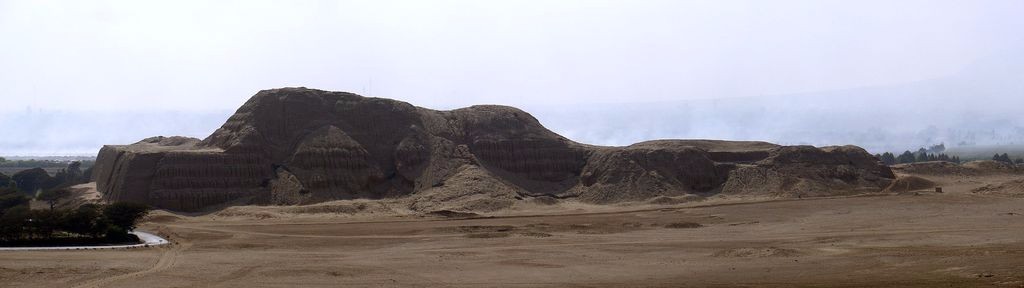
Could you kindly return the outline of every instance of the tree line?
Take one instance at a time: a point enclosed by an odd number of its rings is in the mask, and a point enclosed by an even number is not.
[[[0,245],[9,246],[116,243],[138,242],[137,237],[128,233],[135,229],[140,219],[149,213],[150,208],[146,205],[124,202],[118,202],[106,205],[86,204],[74,209],[31,209],[29,204],[30,200],[24,193],[10,187],[0,188]]]
[[[1006,153],[1002,153],[1004,154],[995,154],[992,158],[992,160],[1006,163],[1011,164],[1024,164],[1024,158],[1018,158],[1015,160],[1011,159],[1011,157]]]
[[[10,160],[0,156],[0,167],[10,168],[15,167],[28,167],[51,168],[61,168],[70,164],[66,161],[44,160],[38,160],[34,159],[24,160]],[[71,161],[74,162],[79,162],[82,167],[89,168],[95,164],[95,161],[89,160],[84,160],[82,161]]]
[[[875,155],[877,158],[887,165],[903,164],[910,163],[936,161],[942,161],[956,163],[961,163],[959,156],[950,156],[944,153],[940,153],[936,154],[927,152],[923,147],[916,152],[912,152],[908,150],[897,156],[891,152],[887,152]]]
[[[921,148],[914,152],[908,150],[898,155],[888,152],[874,155],[874,156],[887,165],[903,164],[910,163],[936,161],[943,161],[955,163],[963,163],[959,156],[952,156],[942,153],[945,149],[943,144],[932,146],[929,149]],[[1006,153],[1001,154],[995,154],[991,160],[1012,164],[1024,164],[1024,158],[1013,159]]]
[[[62,189],[75,185],[89,182],[91,174],[91,168],[82,170],[82,163],[77,161],[73,161],[64,168],[60,170],[52,176],[45,170],[41,168],[33,168],[20,171],[10,176],[0,173],[0,187],[12,187],[30,196],[34,196],[49,190]]]
[[[73,209],[57,209],[56,204],[63,199],[70,197],[71,193],[68,187],[89,181],[80,168],[80,163],[73,162],[69,167],[60,171],[52,177],[40,168],[25,170],[10,176],[0,173],[0,246],[13,246],[70,245],[138,242],[137,237],[128,233],[134,230],[139,220],[149,212],[149,207],[141,204],[121,202],[106,205],[86,204]],[[49,209],[31,209],[31,202],[33,198],[48,204]]]

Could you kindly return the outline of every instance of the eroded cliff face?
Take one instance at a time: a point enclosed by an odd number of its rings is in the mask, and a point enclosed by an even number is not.
[[[263,180],[268,178],[267,164],[259,155],[224,153],[220,149],[197,147],[199,140],[180,137],[165,138],[153,137],[131,145],[119,146],[105,146],[100,150],[94,172],[97,188],[107,199],[114,200],[147,203],[166,209],[189,211],[196,210],[209,206],[257,195],[263,190]]]
[[[896,177],[889,167],[878,163],[878,160],[861,148],[854,146],[839,146],[819,148],[808,146],[788,146],[771,150],[768,157],[751,165],[742,165],[732,170],[723,186],[721,193],[725,194],[796,197],[805,197],[842,195],[869,192],[876,192],[887,187]]]
[[[781,195],[821,195],[882,190],[894,177],[890,169],[857,147],[781,147],[770,143],[702,140],[657,140],[624,147],[600,147],[576,143],[544,128],[534,117],[519,109],[502,106],[476,106],[448,111],[427,110],[399,101],[302,88],[286,88],[261,91],[244,104],[221,128],[204,140],[179,137],[153,137],[131,145],[103,147],[98,156],[95,175],[98,189],[110,200],[137,201],[172,210],[198,210],[226,203],[303,204],[339,199],[402,197],[413,199],[412,209],[455,209],[493,210],[530,197],[576,198],[589,203],[610,203],[644,200],[659,196],[710,195],[719,193]]]

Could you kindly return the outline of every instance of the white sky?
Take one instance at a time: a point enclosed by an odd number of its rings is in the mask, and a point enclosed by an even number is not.
[[[22,110],[26,107],[69,110],[233,110],[258,90],[292,85],[406,100],[425,107],[447,108],[486,103],[526,106],[541,104],[566,105],[588,102],[634,102],[773,95],[908,82],[953,75],[978,62],[1020,53],[1024,24],[1024,1],[851,1],[738,1],[166,1],[0,1],[0,110]]]

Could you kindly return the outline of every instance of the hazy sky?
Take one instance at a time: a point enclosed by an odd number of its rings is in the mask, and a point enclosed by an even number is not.
[[[622,145],[654,138],[709,138],[820,145],[857,144],[874,151],[897,151],[940,142],[975,144],[1024,143],[1024,52],[1024,1],[807,0],[606,1],[0,1],[0,149],[0,155],[92,155],[104,144],[127,144],[153,135],[181,135],[203,138],[222,124],[232,111],[260,89],[300,86],[398,99],[429,108],[447,109],[477,104],[504,104],[525,108],[553,130],[583,143]]]
[[[404,100],[426,107],[447,108],[483,103],[518,105],[654,101],[754,96],[828,90],[909,82],[954,74],[990,56],[1021,52],[1024,27],[1024,1],[852,1],[633,1],[75,1],[0,1],[0,109],[123,110],[168,109],[211,110],[234,109],[259,89],[296,86],[345,91]]]

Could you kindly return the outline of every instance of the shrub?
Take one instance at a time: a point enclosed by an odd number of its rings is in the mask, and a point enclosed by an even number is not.
[[[132,202],[118,202],[106,206],[103,210],[103,216],[109,221],[111,225],[125,230],[126,231],[131,231],[135,229],[137,224],[140,219],[149,213],[150,207],[146,205]]]
[[[20,206],[27,206],[29,202],[29,198],[16,189],[12,187],[4,187],[0,189],[0,216],[8,209]]]
[[[24,170],[14,174],[11,178],[22,192],[30,194],[34,194],[38,190],[43,190],[52,188],[58,186],[56,180],[52,177],[42,168],[34,168],[32,169]]]
[[[0,217],[0,240],[13,240],[25,238],[26,234],[26,223],[29,218],[30,210],[27,205],[23,205],[7,209]]]
[[[2,173],[0,173],[0,187],[10,187],[15,186],[13,181],[10,176],[8,176]]]
[[[110,224],[103,216],[98,205],[92,204],[87,204],[81,206],[74,211],[68,214],[63,222],[63,230],[73,233],[83,235],[87,235],[93,238],[97,238],[103,235],[107,234]]]
[[[58,189],[54,189],[44,190],[39,193],[35,198],[37,200],[46,202],[49,206],[50,210],[54,210],[55,206],[60,200],[71,196],[71,192],[66,189],[60,188]]]

